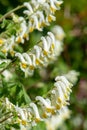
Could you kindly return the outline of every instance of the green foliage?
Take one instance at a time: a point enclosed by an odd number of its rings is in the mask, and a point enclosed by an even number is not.
[[[34,72],[34,76],[24,79],[24,76],[22,72],[17,67],[16,73],[18,74],[17,81],[16,79],[11,82],[7,82],[5,81],[3,76],[0,77],[2,80],[3,78],[2,83],[0,83],[0,93],[0,97],[5,96],[3,97],[7,97],[15,104],[23,105],[25,104],[29,104],[31,101],[29,97],[30,94],[31,99],[34,99],[36,95],[45,95],[50,90],[50,86],[52,86],[53,82],[53,78],[59,74],[59,75],[67,73],[71,68],[80,72],[79,82],[77,83],[75,88],[73,89],[73,93],[71,97],[71,102],[70,108],[73,110],[71,118],[65,122],[64,127],[63,126],[59,129],[62,130],[86,130],[84,127],[84,123],[87,118],[87,110],[86,112],[87,104],[86,102],[87,98],[87,94],[84,95],[85,91],[87,92],[87,0],[76,0],[78,1],[70,0],[64,0],[64,3],[62,7],[62,11],[56,13],[57,19],[56,24],[60,24],[64,29],[66,35],[64,43],[64,51],[62,52],[62,56],[53,64],[49,65],[46,69],[47,77],[41,77],[41,76],[38,70]],[[14,0],[16,1],[8,0],[0,0],[0,13],[3,14],[7,12],[9,10],[15,7],[19,4],[21,4],[26,1],[24,0]],[[35,44],[42,35],[42,33],[38,33],[38,31],[34,31],[31,37],[31,33],[30,36],[30,43],[29,45],[26,41],[26,45],[19,46],[15,47],[15,50],[20,51],[18,52],[23,52],[22,46],[23,46],[25,52],[26,51],[35,45]],[[12,34],[16,34],[17,30],[19,27],[18,23],[14,25],[14,23],[9,20],[4,19],[2,23],[0,23],[0,25],[1,31],[5,29],[7,30],[6,35]],[[45,126],[43,122],[41,122],[36,126],[31,129],[33,130],[46,130]],[[73,122],[73,121],[77,115],[78,118],[80,113],[82,120],[81,125],[76,126]],[[4,62],[0,64],[0,70],[7,67],[7,64],[8,63]],[[5,59],[7,57],[3,54],[5,53],[0,52],[0,57],[1,59]],[[46,31],[46,29],[44,29],[44,30],[43,36],[50,28],[49,26]],[[9,130],[9,126],[6,126],[6,130]],[[18,129],[18,125],[15,125],[16,129]],[[36,86],[40,85],[40,87]],[[46,81],[45,82],[45,83],[42,82]],[[25,0],[28,1],[30,0]],[[33,87],[34,89],[31,88]]]

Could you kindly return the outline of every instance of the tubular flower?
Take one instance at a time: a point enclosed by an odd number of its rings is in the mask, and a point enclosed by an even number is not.
[[[70,71],[66,74],[64,75],[71,83],[75,84],[77,82],[78,78],[78,77],[80,74],[81,73],[74,71],[76,70],[72,70]]]
[[[7,56],[9,52],[13,57],[15,53],[14,49],[15,37],[13,35],[12,37],[7,39],[3,39],[3,41],[4,41],[2,46],[1,47],[1,52],[2,52]]]
[[[62,41],[64,39],[65,35],[64,31],[63,30],[60,26],[56,25],[52,28],[52,31],[54,34],[57,40]]]
[[[20,25],[20,29],[17,31],[16,36],[16,42],[19,43],[24,43],[24,39],[28,39],[27,40],[29,39],[27,29],[27,24],[24,18],[23,17],[19,17],[18,22],[19,20]]]
[[[20,64],[19,62],[21,70],[25,73],[25,76],[32,75],[34,71],[35,68],[38,68],[45,67],[50,63],[56,60],[58,55],[61,53],[61,48],[63,47],[60,47],[61,45],[56,39],[53,33],[52,32],[48,32],[48,35],[45,37],[43,37],[42,35],[41,40],[39,44],[34,46],[30,52],[31,53],[16,53],[15,56],[19,58],[20,62]]]
[[[49,0],[41,0],[43,1],[35,0],[31,0],[31,1],[30,3],[26,2],[25,1],[24,5],[27,9],[26,11],[25,9],[23,13],[27,15],[29,18],[28,27],[29,25],[29,32],[31,32],[35,29],[36,29],[40,31],[42,31],[42,29],[45,25],[49,25],[50,22],[55,20],[54,12],[59,9],[61,4],[62,4],[62,1],[52,0],[47,1]],[[40,9],[42,11],[37,11]],[[44,14],[45,12],[45,16]]]
[[[32,125],[36,125],[36,123],[40,122],[42,120],[40,116],[38,108],[36,104],[34,103],[30,103],[30,106],[33,110],[32,114],[34,111],[34,117]]]
[[[34,70],[34,62],[35,56],[33,55],[28,55],[27,53],[23,53],[23,55],[20,53],[16,53],[15,57],[16,55],[20,60],[21,61],[20,66],[21,70],[25,73],[25,77],[29,76],[27,75],[32,75]],[[32,58],[32,56],[33,56],[33,57]]]
[[[14,32],[14,33],[9,36],[9,31],[8,34],[4,34],[7,36],[5,38],[1,37],[0,40],[0,48],[3,53],[7,56],[8,56],[9,52],[11,56],[14,57],[15,53],[16,53],[16,49],[14,49],[18,46],[20,46],[19,43],[23,43],[22,44],[26,41],[24,40],[29,40],[29,33],[30,33],[34,30],[36,29],[40,31],[42,31],[43,27],[49,25],[49,24],[51,21],[55,21],[56,17],[55,19],[54,12],[59,9],[61,4],[62,4],[62,1],[52,0],[41,0],[43,1],[35,0],[31,0],[31,2],[24,2],[23,6],[27,8],[27,10],[26,8],[23,12],[25,16],[26,17],[20,16],[20,17],[13,13],[11,15],[13,22],[15,26],[13,26],[13,28],[12,32]],[[14,31],[15,29],[15,32]]]
[[[52,101],[52,105],[54,105],[55,106],[57,110],[61,110],[59,109],[68,104],[70,93],[73,91],[71,90],[72,84],[63,76],[58,76],[55,78],[56,82],[54,84],[55,88],[52,90],[52,94],[54,94],[50,96],[53,96],[50,98],[54,99]]]
[[[72,84],[63,76],[58,76],[55,78],[56,82],[54,83],[54,87],[50,92],[50,97],[44,98],[41,96],[36,96],[35,101],[36,99],[36,103],[31,102],[29,105],[30,106],[21,107],[13,105],[6,97],[5,101],[0,99],[0,104],[1,108],[0,112],[2,112],[4,109],[5,107],[5,112],[8,112],[9,115],[10,113],[9,117],[11,116],[13,117],[9,119],[11,120],[7,120],[8,123],[12,123],[11,122],[15,124],[16,123],[20,124],[20,128],[22,127],[27,128],[30,124],[31,122],[32,126],[36,125],[39,121],[45,121],[50,118],[47,118],[53,116],[51,115],[56,115],[56,113],[59,113],[59,117],[60,116],[63,114],[64,114],[63,119],[68,117],[67,113],[66,116],[64,113],[67,112],[67,107],[66,109],[67,103],[67,99],[69,102],[69,98],[71,90]],[[4,117],[0,118],[0,122],[4,119],[2,118]],[[37,106],[40,105],[41,107]],[[14,117],[16,116],[16,118]],[[15,121],[14,119],[15,118]]]
[[[53,115],[50,119],[46,120],[45,121],[47,130],[55,130],[59,128],[60,128],[61,125],[63,125],[64,121],[69,118],[71,113],[69,109],[66,107],[64,107],[61,112],[60,114]]]
[[[36,97],[36,101],[39,101],[39,104],[42,104],[40,105],[44,108],[42,109],[46,112],[42,115],[45,116],[46,117],[50,115],[50,114],[47,113],[53,113],[54,109],[53,105],[52,107],[51,105],[51,101],[47,99],[42,98],[44,97],[38,96]],[[44,114],[45,114],[46,115],[44,115]]]

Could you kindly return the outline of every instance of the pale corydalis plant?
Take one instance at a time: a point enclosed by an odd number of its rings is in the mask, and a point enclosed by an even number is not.
[[[71,112],[67,107],[63,107],[63,108],[60,113],[60,114],[53,115],[51,118],[45,121],[47,130],[55,130],[61,127],[63,124],[65,120],[70,118]]]
[[[27,39],[27,41],[29,41],[30,35],[34,30],[43,31],[44,26],[49,26],[51,22],[56,20],[55,13],[55,11],[59,10],[62,3],[62,1],[58,0],[32,0],[29,2],[25,2],[20,6],[4,15],[4,16],[0,18],[0,22],[4,23],[4,19],[5,20],[9,21],[8,16],[10,18],[11,26],[3,27],[5,31],[0,34],[0,51],[1,49],[0,56],[1,56],[0,61],[1,82],[0,82],[2,86],[8,86],[7,90],[8,89],[10,93],[7,97],[15,92],[15,96],[13,95],[12,95],[14,99],[17,96],[22,97],[22,93],[24,94],[23,96],[25,96],[26,100],[29,100],[29,98],[24,90],[23,85],[20,85],[23,87],[20,87],[19,82],[21,82],[21,74],[17,75],[16,69],[20,68],[23,73],[24,73],[25,77],[22,78],[28,78],[34,74],[34,70],[36,69],[41,70],[51,64],[58,59],[58,57],[61,53],[63,49],[63,40],[65,36],[65,34],[63,30],[60,26],[55,26],[51,28],[52,29],[48,31],[46,36],[41,36],[40,40],[31,48],[27,48],[27,52],[22,51]],[[68,79],[68,75],[64,75],[66,76],[58,76],[55,78],[55,82],[52,89],[50,89],[50,91],[46,93],[45,97],[40,95],[35,97],[34,101],[30,100],[31,101],[26,101],[26,105],[21,103],[23,105],[19,105],[19,99],[13,103],[7,98],[5,94],[1,95],[0,102],[0,129],[5,130],[6,126],[8,127],[9,126],[11,130],[16,130],[15,126],[19,125],[18,126],[20,130],[28,130],[33,126],[37,125],[39,123],[37,122],[45,121],[48,125],[49,123],[49,119],[53,116],[55,117],[58,113],[58,117],[59,121],[63,120],[68,117],[70,113],[67,109],[67,105],[69,105],[70,95],[72,91],[72,84],[66,79]],[[14,12],[18,9],[20,9],[23,8],[23,16],[19,16]],[[19,85],[19,86],[22,91],[20,89],[20,94],[16,91],[16,87],[19,89],[17,85]],[[2,87],[3,90],[7,88]],[[66,114],[67,112],[67,117],[66,116],[65,112]],[[16,85],[16,81],[18,84]],[[13,86],[9,86],[9,84],[11,85]],[[73,75],[72,73],[69,74]],[[12,91],[9,90],[11,89]]]
[[[50,97],[43,98],[42,96],[35,96],[37,97],[35,99],[36,103],[32,102],[28,105],[24,107],[20,107],[13,104],[7,99],[9,98],[2,99],[4,98],[0,99],[0,105],[1,109],[0,111],[1,115],[0,120],[1,125],[5,126],[5,123],[9,124],[13,123],[14,124],[18,123],[20,126],[20,127],[22,126],[27,129],[28,126],[33,126],[37,124],[37,123],[41,121],[45,121],[50,117],[53,115],[56,115],[56,113],[60,113],[59,114],[60,117],[66,110],[67,112],[67,108],[65,106],[67,105],[70,98],[71,89],[72,85],[64,76],[58,76],[55,78],[56,82],[54,83],[54,87],[50,92]],[[7,117],[9,117],[5,120],[4,118],[7,118],[2,115],[5,113],[7,113]],[[60,84],[60,83],[64,85],[63,86],[61,85]],[[65,118],[64,115],[63,118]],[[55,99],[55,103],[54,101]],[[41,111],[43,112],[40,112]],[[4,120],[6,121],[3,121]]]
[[[35,45],[29,53],[16,53],[15,56],[17,56],[19,58],[20,62],[20,67],[23,72],[24,72],[26,77],[29,75],[32,75],[34,71],[35,68],[40,68],[45,67],[50,63],[51,63],[57,59],[57,58],[60,54],[62,50],[63,46],[62,39],[63,41],[64,35],[65,37],[63,30],[61,34],[61,31],[59,35],[58,33],[60,39],[60,36],[61,38],[62,36],[61,41],[57,38],[56,38],[52,32],[48,32],[47,34],[49,34],[45,37],[42,36],[40,41],[38,45]]]
[[[14,24],[13,25],[13,29],[15,29],[14,35],[11,35],[10,33],[10,38],[8,34],[8,33],[5,32],[5,35],[1,34],[0,40],[0,44],[2,53],[4,53],[7,57],[8,53],[10,53],[11,57],[12,55],[13,57],[16,52],[16,47],[20,46],[17,44],[22,43],[22,45],[25,41],[26,40],[24,39],[29,40],[29,33],[30,33],[36,29],[40,31],[42,31],[43,27],[51,24],[50,23],[50,22],[55,20],[56,19],[54,15],[54,12],[59,9],[61,4],[62,4],[62,1],[52,0],[54,1],[50,0],[49,1],[44,0],[40,1],[36,0],[31,0],[29,4],[29,2],[24,2],[24,5],[23,3],[22,8],[25,7],[27,8],[22,12],[26,15],[24,17],[22,16],[18,16],[13,13],[10,14],[12,18]],[[15,28],[14,26],[15,24]],[[8,30],[6,31],[8,32]]]

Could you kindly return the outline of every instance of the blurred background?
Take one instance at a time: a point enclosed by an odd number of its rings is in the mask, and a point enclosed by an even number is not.
[[[65,73],[69,70],[75,70],[78,72],[80,72],[80,77],[79,75],[78,81],[73,88],[73,92],[71,95],[70,105],[69,107],[72,111],[71,118],[64,123],[58,130],[87,130],[87,0],[75,0],[77,1],[71,0],[64,0],[64,2],[61,8],[61,10],[56,13],[56,18],[57,16],[56,22],[52,23],[51,27],[52,26],[55,24],[62,26],[65,32],[66,36],[64,40],[64,50],[52,72],[50,73],[50,77],[54,77],[58,69],[59,74],[64,73]],[[8,11],[12,9],[26,1],[30,1],[28,0],[0,0],[0,14],[4,14]],[[53,66],[49,67],[49,71],[53,68],[51,67]],[[31,40],[33,39],[32,37]],[[19,13],[21,13],[20,11]]]

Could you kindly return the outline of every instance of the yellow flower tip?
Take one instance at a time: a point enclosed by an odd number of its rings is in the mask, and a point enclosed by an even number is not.
[[[55,45],[54,47],[54,43],[53,42],[50,49],[52,53],[53,52]]]
[[[48,22],[51,22],[52,20],[52,16],[50,14],[48,17]]]
[[[4,41],[2,40],[4,39],[0,39],[0,45],[2,45]]]
[[[17,122],[17,123],[21,123],[21,121],[18,117]]]
[[[51,46],[54,50],[55,47],[54,43],[53,42]]]
[[[50,113],[52,112],[52,108],[46,108],[46,110],[49,114]]]
[[[44,27],[46,25],[45,22],[42,22],[41,25],[41,27]]]
[[[57,104],[56,103],[56,108],[57,110],[61,109],[61,105]]]
[[[25,63],[21,63],[22,68],[26,69],[27,68],[27,64]]]
[[[66,88],[67,92],[72,92],[72,90],[68,87]]]
[[[28,67],[32,70],[34,70],[34,66],[32,65],[31,65]]]
[[[21,121],[22,125],[27,125],[27,122],[24,120]]]
[[[60,97],[58,97],[57,101],[59,102],[57,103],[62,103],[62,101]]]
[[[43,53],[46,57],[48,53],[47,52],[47,51],[44,50]]]
[[[60,7],[60,5],[64,2],[62,1],[57,1],[56,6],[59,7]]]
[[[64,101],[63,106],[66,106],[67,104],[67,102],[65,102]]]
[[[65,35],[61,34],[62,35],[58,36],[58,39],[61,40],[63,39]]]
[[[41,23],[38,23],[38,28],[41,28]]]
[[[33,32],[34,28],[32,26],[29,30],[30,33]]]
[[[7,51],[8,50],[4,49],[2,51],[5,55]]]
[[[35,121],[36,123],[40,122],[41,119],[39,118],[35,118]]]
[[[26,32],[23,37],[23,38],[27,39],[28,35]]]
[[[10,51],[11,56],[14,56],[15,54],[15,52],[14,51]]]
[[[38,58],[37,60],[36,58],[36,65],[41,65],[42,66],[43,65]]]
[[[46,113],[44,112],[42,116],[43,118],[47,118],[48,117]]]
[[[37,58],[36,60],[36,64],[39,65],[40,63],[40,62]]]
[[[54,9],[51,5],[50,10],[53,12],[51,13],[55,13],[56,9]]]
[[[53,108],[47,108],[46,110],[47,112],[53,114],[51,115],[55,115],[55,109]]]
[[[17,42],[17,43],[21,43],[21,37],[18,37]]]
[[[68,95],[66,94],[64,94],[65,99],[68,99]]]

